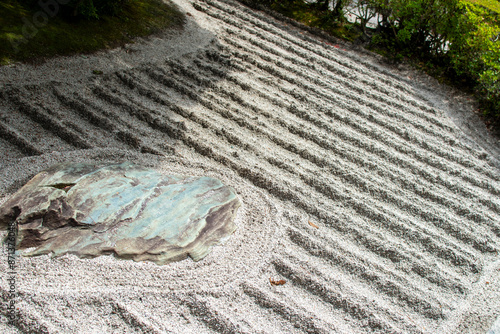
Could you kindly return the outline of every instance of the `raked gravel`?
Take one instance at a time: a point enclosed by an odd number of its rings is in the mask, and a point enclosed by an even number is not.
[[[185,27],[116,49],[91,55],[56,58],[38,66],[18,64],[0,68],[0,203],[40,171],[58,162],[135,162],[165,173],[212,176],[235,188],[242,201],[235,234],[201,261],[187,260],[163,266],[115,259],[112,255],[83,260],[74,256],[16,257],[15,287],[17,320],[13,326],[6,323],[6,309],[2,307],[1,333],[486,333],[497,318],[500,307],[500,181],[498,140],[491,137],[473,112],[474,100],[406,67],[386,64],[381,58],[348,43],[318,34],[277,15],[249,8],[231,0],[174,1],[187,15]],[[6,259],[1,261],[0,299],[4,305],[10,301]],[[284,285],[270,285],[270,279],[286,281]],[[1,257],[7,259],[6,244]]]

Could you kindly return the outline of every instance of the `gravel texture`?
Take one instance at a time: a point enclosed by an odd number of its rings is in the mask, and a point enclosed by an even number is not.
[[[1,333],[383,333],[486,333],[497,317],[500,306],[500,199],[499,142],[491,138],[472,113],[474,101],[408,68],[385,64],[379,57],[343,42],[312,33],[295,22],[254,10],[230,0],[174,1],[188,14],[185,28],[101,54],[53,59],[40,66],[18,65],[0,68],[0,202],[4,200],[38,172],[58,162],[111,162],[132,161],[165,173],[214,176],[235,189],[242,200],[235,234],[200,262],[187,260],[160,267],[152,263],[118,260],[110,256],[79,260],[76,256],[16,258],[17,321],[14,326],[5,324],[6,309],[2,309]],[[9,302],[7,278],[0,281],[0,300]],[[9,269],[2,259],[0,267],[5,274]],[[284,279],[285,285],[270,284]]]

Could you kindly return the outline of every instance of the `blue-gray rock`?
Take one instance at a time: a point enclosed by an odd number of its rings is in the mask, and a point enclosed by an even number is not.
[[[493,324],[492,326],[487,333],[488,334],[500,334],[500,315],[499,315],[496,320]]]
[[[0,227],[6,228],[11,224],[17,224],[18,231],[17,246],[21,249],[35,247],[24,255],[52,254],[56,256],[68,253],[83,257],[94,257],[104,254],[114,254],[118,257],[132,259],[136,261],[149,260],[161,264],[184,259],[189,255],[196,262],[208,254],[211,247],[229,236],[236,229],[234,218],[240,203],[233,189],[210,177],[191,177],[167,175],[128,163],[100,166],[85,164],[66,164],[58,165],[38,174],[0,207]]]

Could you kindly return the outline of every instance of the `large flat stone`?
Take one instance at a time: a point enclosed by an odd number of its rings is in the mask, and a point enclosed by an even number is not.
[[[228,237],[236,229],[234,218],[240,203],[233,189],[213,178],[166,175],[129,163],[101,166],[86,164],[66,164],[58,165],[38,174],[0,207],[0,226],[5,228],[11,224],[18,224],[18,249],[31,248],[25,255],[38,255],[51,253],[56,256],[70,253],[82,257],[93,257],[105,254],[114,254],[119,257],[132,259],[137,261],[148,260],[161,264],[183,259],[189,255],[195,262],[207,255],[213,245]]]

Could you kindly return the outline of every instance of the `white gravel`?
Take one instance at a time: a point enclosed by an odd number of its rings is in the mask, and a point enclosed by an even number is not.
[[[279,20],[261,11],[251,10],[232,0],[173,1],[189,14],[184,29],[95,55],[57,58],[35,67],[21,64],[0,68],[0,181],[0,203],[41,170],[59,162],[132,161],[166,173],[213,176],[236,189],[242,201],[235,234],[198,263],[189,259],[162,267],[148,262],[135,263],[108,256],[84,260],[71,256],[16,257],[15,284],[16,325],[6,324],[7,311],[2,307],[1,333],[483,333],[487,333],[500,311],[500,173],[498,167],[499,146],[472,113],[473,100],[407,68],[387,65],[377,56],[335,39],[314,35],[290,20]],[[6,305],[10,300],[7,261],[1,260],[0,300]],[[272,286],[269,279],[287,281],[284,285]],[[103,70],[103,75],[92,75],[92,70]],[[1,259],[7,259],[6,243]]]

